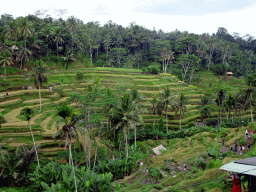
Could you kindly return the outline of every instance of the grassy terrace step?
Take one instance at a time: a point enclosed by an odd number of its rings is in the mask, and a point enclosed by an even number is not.
[[[14,103],[21,101],[21,99],[12,99],[10,100],[5,101],[1,102],[0,103],[0,107],[2,107],[2,106]]]
[[[40,99],[34,99],[32,100],[28,100],[22,102],[24,103],[40,103]],[[41,102],[49,100],[47,99],[41,99]]]
[[[9,96],[20,95],[26,93],[37,92],[40,90],[36,89],[31,89],[29,90],[20,90],[8,92]],[[7,92],[0,92],[0,97],[3,97],[6,93]],[[50,90],[48,89],[42,89],[39,91],[43,92],[47,92]]]
[[[10,136],[27,136],[31,135],[31,134],[30,130],[29,132],[18,132],[20,133],[14,132],[9,133],[11,132],[9,132],[1,133],[1,136],[7,135]],[[33,131],[33,135],[41,135],[41,131]]]
[[[23,127],[22,126],[16,127],[1,127],[0,129],[0,133],[15,133],[26,132],[30,131],[30,129],[28,125],[27,125]],[[32,126],[34,125],[31,126],[32,131],[42,131],[42,127],[37,125]]]

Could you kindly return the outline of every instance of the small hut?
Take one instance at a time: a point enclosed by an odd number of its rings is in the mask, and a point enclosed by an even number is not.
[[[226,74],[229,78],[233,76],[233,73],[231,72],[226,72]]]
[[[160,145],[159,146],[152,149],[155,155],[161,155],[160,149],[166,150],[166,149],[162,144]]]

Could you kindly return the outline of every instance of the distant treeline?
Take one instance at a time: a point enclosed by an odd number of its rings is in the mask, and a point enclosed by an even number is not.
[[[109,21],[105,25],[101,26],[99,22],[93,22],[83,23],[83,21],[72,16],[65,20],[61,19],[55,19],[49,16],[44,18],[39,18],[36,14],[14,19],[12,15],[6,14],[1,15],[0,24],[1,41],[0,47],[2,56],[11,57],[13,62],[20,66],[29,65],[33,65],[33,61],[38,59],[51,62],[67,63],[76,59],[82,60],[88,57],[95,66],[108,66],[132,68],[139,68],[146,67],[153,64],[157,66],[164,72],[171,72],[176,74],[183,80],[190,82],[197,71],[204,70],[208,70],[212,71],[216,74],[224,74],[228,71],[232,71],[235,76],[247,75],[255,72],[256,56],[256,41],[254,37],[248,34],[242,38],[237,32],[230,35],[226,29],[222,27],[218,28],[216,33],[211,34],[205,33],[201,35],[176,30],[171,32],[165,33],[161,30],[157,31],[147,29],[133,22],[127,27],[122,26]]]

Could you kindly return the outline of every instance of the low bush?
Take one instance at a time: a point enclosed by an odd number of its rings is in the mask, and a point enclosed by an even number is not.
[[[153,178],[157,180],[161,179],[163,176],[161,172],[160,168],[153,168],[149,167],[148,170],[148,175]]]
[[[83,79],[83,73],[81,72],[77,72],[77,74],[76,78],[79,80]]]

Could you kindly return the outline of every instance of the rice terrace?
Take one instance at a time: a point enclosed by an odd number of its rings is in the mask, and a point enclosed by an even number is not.
[[[192,33],[176,31],[168,33],[157,32],[132,23],[126,28],[110,21],[101,27],[96,21],[85,24],[75,17],[71,17],[66,20],[60,19],[41,18],[36,15],[30,15],[15,19],[7,14],[3,14],[0,20],[0,76],[0,191],[97,191],[150,192],[167,191],[193,192],[197,191],[216,192],[235,191],[255,191],[255,176],[246,172],[243,167],[236,169],[235,162],[256,168],[254,164],[242,163],[256,156],[256,138],[255,107],[256,79],[255,73],[256,57],[256,40],[251,41],[230,35],[225,28],[220,27],[215,35],[205,34],[199,35]]]

